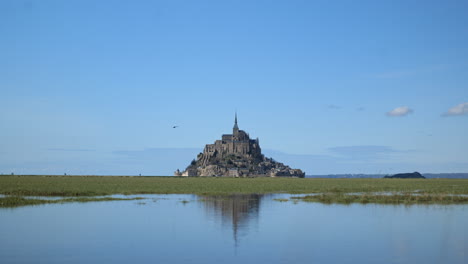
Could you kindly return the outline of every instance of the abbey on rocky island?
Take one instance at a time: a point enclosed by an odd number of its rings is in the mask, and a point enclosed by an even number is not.
[[[271,158],[267,158],[262,154],[258,139],[250,139],[249,134],[242,130],[239,130],[237,122],[237,113],[236,115],[232,134],[223,134],[221,140],[216,140],[214,144],[207,144],[204,149],[203,153],[199,153],[196,160],[193,160],[189,166],[182,172],[178,170],[173,174],[176,176],[209,176],[232,177],[305,177],[305,173],[298,169],[292,169],[288,166],[276,161]]]

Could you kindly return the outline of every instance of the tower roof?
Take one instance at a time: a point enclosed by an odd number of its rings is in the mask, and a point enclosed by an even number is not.
[[[237,113],[235,113],[235,123],[233,129],[240,129],[238,128],[237,119]]]

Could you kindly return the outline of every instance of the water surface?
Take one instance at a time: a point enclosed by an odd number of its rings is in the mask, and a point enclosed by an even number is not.
[[[0,209],[0,263],[130,263],[342,263],[468,263],[468,231],[466,221],[468,217],[468,205],[420,205],[404,206],[367,204],[335,205],[300,202],[278,202],[274,198],[290,198],[287,194],[275,195],[239,195],[228,197],[204,197],[192,195],[143,195],[146,200],[55,204],[23,207],[12,209]]]

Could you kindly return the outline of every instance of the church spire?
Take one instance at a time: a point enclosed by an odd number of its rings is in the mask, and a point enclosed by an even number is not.
[[[238,131],[239,130],[237,122],[237,111],[235,114],[235,123],[233,128],[233,132],[235,135]]]

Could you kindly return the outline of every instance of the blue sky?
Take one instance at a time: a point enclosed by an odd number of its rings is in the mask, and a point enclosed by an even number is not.
[[[0,173],[64,174],[171,175],[176,168],[183,169],[205,145],[232,131],[234,112],[238,113],[240,128],[261,139],[260,144],[266,155],[312,174],[353,173],[394,173],[406,171],[435,172],[468,172],[468,1],[94,1],[2,0],[0,5],[0,96],[2,103],[0,114]]]

